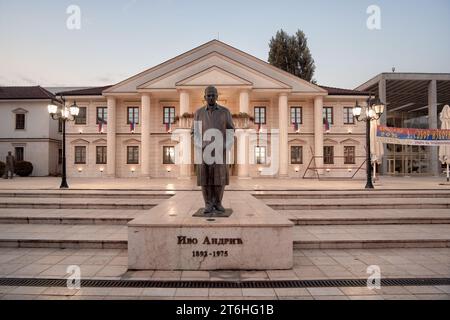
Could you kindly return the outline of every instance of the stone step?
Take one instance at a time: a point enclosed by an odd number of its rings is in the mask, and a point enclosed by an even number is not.
[[[379,198],[375,199],[371,198],[363,199],[322,199],[319,201],[316,199],[269,199],[263,200],[266,204],[275,210],[331,210],[354,209],[362,209],[366,210],[379,209],[450,209],[450,197],[444,198],[414,198],[406,199],[398,198]]]
[[[343,209],[341,210],[279,210],[278,212],[292,221],[297,225],[363,225],[398,224],[450,224],[450,210],[446,209],[373,209],[367,210],[353,209]]]
[[[0,208],[30,208],[53,209],[138,209],[145,210],[150,209],[167,199],[155,198],[157,199],[119,199],[115,198],[111,199],[99,198],[89,198],[85,199],[81,198],[22,198],[10,198],[4,197],[0,199]]]
[[[415,209],[351,210],[280,210],[279,213],[285,216],[297,225],[365,225],[372,224],[376,225],[385,224],[450,224],[450,211],[447,209]],[[0,208],[0,224],[61,224],[84,225],[125,225],[130,221],[139,215],[147,213],[143,210],[139,210],[77,209],[28,209],[24,210],[19,208]]]
[[[59,248],[63,249],[68,248],[105,249],[127,249],[127,226],[84,226],[62,225],[35,225],[13,224],[0,224],[0,247],[42,248]]]
[[[100,191],[89,191],[91,190],[79,191],[70,190],[64,191],[16,191],[0,190],[0,198],[34,198],[38,199],[47,198],[87,198],[118,199],[168,199],[174,195],[175,193],[171,191],[156,191],[152,192],[146,191],[112,191],[108,190]]]
[[[337,190],[335,191],[257,191],[252,193],[256,198],[265,200],[268,199],[340,199],[381,198],[443,198],[450,197],[450,190],[423,190],[419,191],[415,190],[392,190],[352,191],[344,190],[342,191]]]
[[[19,208],[0,208],[0,224],[61,224],[84,225],[91,225],[95,224],[100,225],[125,225],[140,214],[144,214],[146,211],[141,209],[137,210],[121,209],[123,210],[97,209],[26,209],[26,210]]]
[[[382,225],[384,226],[370,225],[361,226],[355,225],[312,226],[296,226],[294,229],[294,248],[299,249],[348,249],[391,248],[441,248],[450,247],[450,225],[447,224],[439,225]]]
[[[342,249],[397,248],[441,248],[450,247],[450,225],[386,225],[382,226],[370,225],[365,226],[349,225],[319,226],[295,226],[293,230],[294,249]],[[0,247],[54,248],[95,248],[99,249],[114,248],[127,249],[127,226],[101,225],[48,225],[0,224]]]

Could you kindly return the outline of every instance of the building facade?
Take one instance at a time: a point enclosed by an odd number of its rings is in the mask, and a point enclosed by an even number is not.
[[[391,127],[427,129],[437,129],[441,127],[439,116],[444,106],[450,103],[450,74],[440,73],[399,73],[394,72],[379,74],[356,89],[370,92],[377,96],[387,107],[381,119],[381,124]],[[418,146],[387,144],[385,150],[382,164],[380,170],[382,174],[406,176],[417,175],[442,175],[443,169],[438,157],[438,147],[432,146]]]
[[[363,174],[365,166],[365,125],[354,120],[352,110],[356,102],[364,104],[368,95],[360,91],[323,87],[312,84],[272,66],[265,62],[219,41],[214,40],[112,86],[69,91],[61,93],[70,105],[74,100],[80,108],[80,114],[74,122],[69,123],[67,129],[68,175],[74,177],[124,177],[187,178],[195,174],[194,165],[178,164],[177,160],[191,153],[192,145],[180,142],[190,138],[191,114],[206,104],[203,100],[204,89],[209,85],[217,86],[219,93],[219,104],[227,106],[235,117],[236,130],[235,143],[230,155],[232,159],[231,175],[243,178],[260,178],[271,164],[277,163],[277,171],[268,175],[272,177],[314,177],[319,174],[323,177],[350,177],[356,174]],[[172,135],[175,131],[185,137],[176,142]],[[267,131],[268,135],[259,136],[254,133]],[[253,121],[248,121],[243,114],[251,116]],[[280,130],[275,134],[270,134],[271,129]],[[276,141],[276,148],[272,149],[272,141]]]
[[[55,175],[60,172],[61,138],[58,122],[51,119],[48,114],[47,109],[48,104],[55,99],[54,94],[41,87],[38,86],[34,87],[0,87],[0,160],[4,162],[7,154],[10,150],[17,160],[23,160],[31,162],[33,166],[32,176],[42,176]]]

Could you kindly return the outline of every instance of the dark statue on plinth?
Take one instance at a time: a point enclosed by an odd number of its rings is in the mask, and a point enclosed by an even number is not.
[[[222,202],[225,186],[229,184],[229,167],[226,156],[227,152],[231,147],[234,141],[234,127],[230,111],[226,108],[217,104],[218,92],[215,87],[209,86],[205,91],[206,106],[202,107],[195,112],[193,129],[195,149],[197,158],[201,153],[201,162],[196,159],[197,185],[202,187],[202,191],[205,204],[205,207],[202,212],[204,216],[219,215],[225,215],[227,210],[223,207]],[[223,140],[218,143],[221,138]]]

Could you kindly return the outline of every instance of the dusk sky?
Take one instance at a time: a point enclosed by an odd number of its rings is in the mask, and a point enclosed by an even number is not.
[[[0,0],[0,85],[87,86],[107,85],[115,83],[185,52],[215,38],[266,61],[268,56],[268,41],[281,27],[290,34],[301,28],[307,35],[310,49],[317,66],[315,77],[319,84],[340,87],[353,88],[379,73],[390,72],[394,65],[397,72],[450,72],[450,0],[444,0],[333,0],[305,1],[295,0],[261,1],[238,0],[219,1],[189,0],[92,0],[88,1],[36,0]],[[69,30],[65,24],[69,16],[66,12],[69,5],[77,5],[81,10],[81,30]],[[378,5],[381,10],[381,30],[369,30],[365,24],[369,16],[366,11],[370,5]]]

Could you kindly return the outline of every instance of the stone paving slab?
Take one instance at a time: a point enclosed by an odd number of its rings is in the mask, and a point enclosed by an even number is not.
[[[0,224],[71,224],[75,225],[80,224],[115,224],[125,225],[130,221],[145,212],[141,209],[137,210],[129,209],[114,210],[108,209],[34,209],[12,208],[0,208]]]
[[[298,225],[316,225],[320,224],[324,225],[351,224],[440,224],[450,224],[450,210],[446,209],[375,209],[368,210],[351,209],[343,209],[339,210],[278,210],[279,213],[284,215]]]
[[[434,225],[364,225],[298,226],[294,227],[294,248],[299,249],[312,248],[310,249],[327,248],[371,248],[434,247],[450,247],[450,225],[446,224],[438,224]]]
[[[349,199],[265,199],[263,200],[267,205],[276,210],[325,210],[348,209],[430,209],[450,209],[450,197],[443,198],[377,198]]]
[[[384,246],[389,247],[446,247],[450,245],[450,224],[445,224],[428,225],[351,225],[297,226],[293,227],[294,247],[298,249],[315,248],[379,248]],[[0,224],[0,246],[19,247],[50,247],[97,248],[107,247],[109,242],[110,247],[127,248],[127,226],[119,225],[61,225],[39,224],[35,225],[25,224]]]
[[[0,246],[12,247],[71,248],[127,248],[127,226],[103,225],[49,225],[45,224],[39,225],[17,224],[0,224]]]
[[[69,184],[72,190],[100,190],[104,189],[115,190],[198,190],[195,179],[186,180],[182,180],[171,178],[166,179],[146,178],[83,178],[69,177]],[[241,190],[347,190],[364,190],[365,181],[361,180],[328,181],[323,181],[295,178],[285,179],[258,178],[246,180],[241,180],[231,176],[231,184],[226,189]],[[394,190],[398,189],[421,190],[450,190],[450,185],[439,185],[445,181],[445,177],[398,177],[382,176],[375,183],[375,189]],[[0,189],[7,190],[52,190],[59,192],[61,178],[55,177],[34,177],[22,178],[18,177],[13,180],[0,180]]]
[[[32,198],[0,197],[0,208],[39,208],[62,209],[150,209],[166,199],[124,199],[92,198]]]
[[[380,266],[382,277],[406,278],[423,277],[450,277],[450,249],[446,248],[414,249],[356,249],[294,250],[294,269],[284,271],[152,271],[127,271],[127,250],[119,249],[61,249],[51,248],[45,249],[23,248],[0,248],[0,277],[31,276],[48,278],[52,276],[63,277],[67,276],[66,269],[68,265],[80,265],[82,272],[90,274],[89,278],[109,279],[114,278],[144,280],[206,280],[229,281],[274,280],[340,279],[345,278],[354,279],[367,277],[367,268],[372,265]],[[409,293],[401,291],[386,291],[387,294]]]

